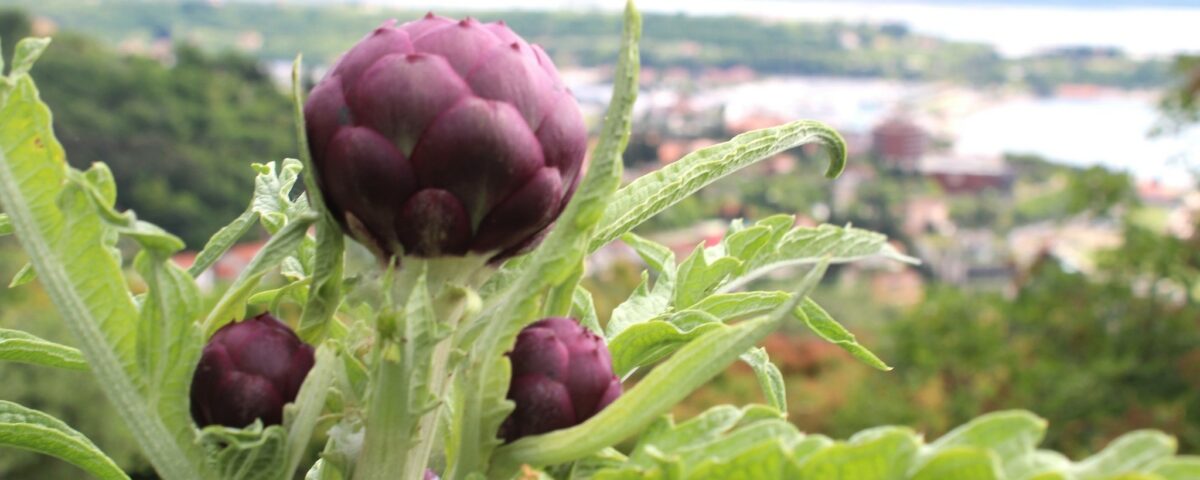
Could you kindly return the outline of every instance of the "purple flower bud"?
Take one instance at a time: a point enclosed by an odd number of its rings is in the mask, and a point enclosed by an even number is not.
[[[281,424],[284,405],[294,400],[304,380],[314,363],[314,353],[312,347],[304,343],[283,323],[266,312],[253,318],[224,326],[215,333],[204,348],[192,382],[190,395],[192,416],[200,427],[217,424],[237,428],[248,426],[256,419],[261,419],[264,425]]]
[[[509,354],[512,365],[512,380],[507,397],[516,404],[514,411],[501,427],[500,436],[510,442],[522,437],[570,427],[583,422],[607,406],[621,394],[621,384],[612,371],[611,358],[603,339],[570,318],[547,318],[528,326],[519,334],[514,348]]]
[[[477,253],[500,260],[534,247],[570,200],[581,176],[588,134],[575,99],[564,86],[553,63],[541,48],[527,43],[501,22],[484,24],[469,18],[458,22],[431,14],[422,19],[396,26],[394,20],[384,24],[348,51],[312,91],[304,108],[310,148],[325,199],[347,232],[386,255],[402,253],[423,257],[454,256]]]

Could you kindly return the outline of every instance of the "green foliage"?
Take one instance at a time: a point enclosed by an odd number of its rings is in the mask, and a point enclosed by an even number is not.
[[[1176,57],[1171,67],[1171,72],[1174,83],[1160,101],[1160,109],[1164,114],[1164,118],[1159,127],[1159,132],[1167,132],[1178,131],[1184,127],[1200,121],[1200,56],[1188,55],[1181,55]]]
[[[81,353],[76,349],[44,340],[34,335],[20,331],[0,328],[0,360],[18,362],[77,370],[87,370],[87,365]]]
[[[418,478],[434,458],[446,478],[509,478],[524,465],[530,478],[551,478],[540,468],[572,478],[1067,479],[1082,480],[1138,475],[1181,476],[1196,469],[1192,459],[1174,457],[1175,439],[1157,431],[1134,431],[1078,464],[1057,453],[1036,450],[1046,422],[1021,412],[998,413],[975,420],[928,445],[909,427],[876,427],[841,442],[801,433],[784,418],[786,380],[759,343],[792,319],[875,369],[889,368],[810,297],[830,265],[873,257],[910,262],[877,233],[846,227],[797,227],[793,215],[770,216],[748,226],[736,220],[720,244],[698,247],[680,262],[668,248],[628,232],[714,181],[767,157],[811,141],[831,151],[827,175],[836,176],[845,164],[845,146],[839,134],[816,122],[804,121],[748,133],[694,154],[619,189],[639,75],[641,18],[630,2],[626,11],[614,92],[590,167],[574,198],[539,248],[492,271],[483,258],[348,261],[366,250],[344,247],[340,231],[322,204],[313,174],[304,179],[313,196],[292,194],[307,158],[259,166],[250,205],[208,242],[191,272],[175,266],[169,258],[185,246],[183,240],[117,206],[120,180],[101,162],[83,172],[69,167],[51,129],[50,117],[27,73],[48,42],[28,39],[15,47],[12,73],[0,85],[0,203],[41,284],[76,335],[80,351],[0,329],[0,354],[35,363],[78,367],[80,354],[157,472],[167,478],[283,479],[293,477],[308,456],[311,438],[325,439],[321,460],[308,471],[309,478]],[[189,416],[188,384],[205,335],[240,317],[255,303],[300,308],[300,334],[322,345],[296,402],[285,408],[283,425],[196,429]],[[502,445],[496,433],[513,406],[506,398],[512,368],[506,355],[520,330],[542,315],[571,313],[608,338],[617,374],[647,370],[621,397],[582,424]],[[580,286],[586,254],[623,237],[653,271],[602,327],[590,292]],[[17,415],[0,414],[0,442],[62,457],[89,470],[117,467],[84,438],[46,415],[1,402]],[[678,425],[663,415],[739,359],[752,369],[770,406],[718,407]],[[994,307],[1016,318],[1008,331],[1076,338],[1059,331],[1075,315],[1095,313],[1072,301],[1068,272],[1037,278],[1017,295],[1071,307],[1037,323],[1023,305]],[[1000,361],[1015,392],[1035,391],[1025,386],[1079,379],[1030,360],[1082,353],[1072,345],[1053,353],[1037,343],[994,343],[981,359]],[[1129,333],[1161,326],[1114,316],[1092,335],[1121,334],[1112,353],[1128,360],[1169,360],[1194,340],[1173,329],[1140,336]],[[212,306],[205,304],[194,279],[258,222],[272,237]],[[900,365],[928,362],[945,379],[975,379],[967,368],[987,368],[987,363],[960,365],[928,352],[930,333],[957,333],[945,317],[928,322],[897,323]],[[1149,273],[1175,283],[1191,274],[1148,252],[1132,251],[1109,270],[1138,279]],[[804,276],[788,291],[743,291],[752,281],[775,269],[807,266]],[[1175,390],[1187,380],[1150,380],[1148,366],[1129,363],[1109,370],[1137,380],[1137,395]],[[296,129],[304,148],[298,61],[293,70]],[[131,266],[145,290],[135,295],[126,283],[125,256],[136,247]],[[950,345],[975,354],[990,330]],[[1146,318],[1162,319],[1158,289],[1150,288]],[[613,447],[644,432],[627,456]],[[1061,404],[1084,412],[1089,405],[1072,396]],[[1108,209],[1122,193],[1115,188],[1100,207]],[[29,435],[37,425],[52,427],[50,434]],[[1134,282],[1101,285],[1107,292]],[[178,52],[182,66],[189,62],[187,49]],[[1149,239],[1130,248],[1158,247]],[[991,355],[1012,346],[1012,355]],[[278,282],[263,284],[276,271]]]
[[[833,441],[821,435],[805,435],[783,420],[778,410],[754,405],[740,409],[727,406],[716,407],[677,425],[669,415],[649,427],[627,457],[601,464],[563,478],[606,480],[644,478],[716,479],[797,478],[820,480],[889,480],[893,479],[1020,480],[1047,479],[1093,480],[1130,478],[1175,479],[1196,472],[1195,460],[1189,457],[1176,457],[1174,441],[1161,433],[1145,431],[1131,433],[1114,440],[1100,452],[1076,463],[1054,453],[1036,449],[1048,426],[1044,420],[1024,411],[1001,411],[975,418],[927,445],[919,435],[906,428],[880,427],[862,431],[843,441]]]
[[[71,463],[100,479],[129,479],[126,475],[88,439],[58,420],[43,413],[23,407],[12,402],[0,401],[0,446],[21,448],[54,456]]]
[[[99,160],[112,166],[120,192],[119,207],[136,209],[140,216],[180,235],[192,248],[198,248],[224,221],[242,211],[243,192],[249,187],[243,169],[252,162],[279,158],[294,153],[286,99],[253,59],[231,54],[210,55],[192,47],[180,46],[171,53],[170,66],[148,58],[122,55],[91,38],[63,33],[39,63],[39,87],[55,114],[55,130],[77,169]],[[21,31],[0,26],[4,46],[13,45],[7,35]],[[4,11],[0,23],[15,15]]]

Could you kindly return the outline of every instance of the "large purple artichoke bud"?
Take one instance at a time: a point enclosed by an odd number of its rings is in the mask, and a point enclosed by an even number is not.
[[[546,318],[526,327],[519,335],[513,350],[509,355],[512,365],[512,379],[507,397],[515,403],[515,409],[502,425],[500,436],[510,442],[522,437],[570,427],[587,420],[617,398],[622,392],[620,380],[613,374],[610,354],[602,339],[570,318]]]
[[[310,148],[327,204],[350,234],[386,255],[403,253],[423,257],[456,256],[472,252],[504,258],[535,245],[564,208],[580,178],[587,140],[586,131],[577,103],[561,81],[555,66],[540,47],[526,43],[503,23],[481,23],[469,18],[458,22],[431,14],[398,27],[390,20],[351,48],[312,91],[304,109]]]
[[[194,420],[201,427],[216,424],[237,428],[248,426],[256,419],[261,419],[264,425],[281,424],[284,405],[294,400],[303,382],[314,363],[314,353],[312,347],[304,343],[283,323],[266,312],[256,317],[224,326],[215,333],[204,348],[191,385],[191,409]]]

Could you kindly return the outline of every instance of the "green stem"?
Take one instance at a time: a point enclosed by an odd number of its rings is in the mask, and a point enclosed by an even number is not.
[[[18,181],[0,148],[0,203],[10,217],[19,242],[27,254],[43,286],[78,341],[80,348],[100,386],[130,430],[142,451],[158,473],[170,479],[196,479],[205,478],[203,466],[193,463],[198,457],[189,454],[175,439],[161,419],[147,404],[122,364],[81,295],[72,282],[58,254],[49,246],[53,244],[44,234],[34,214],[21,196],[22,192]]]
[[[429,365],[429,388],[439,403],[418,417],[409,411],[415,387],[410,381],[414,376],[410,370],[420,364],[406,348],[412,348],[411,344],[395,341],[380,335],[376,343],[377,359],[373,368],[372,393],[368,401],[367,427],[363,450],[356,468],[355,478],[361,480],[422,478],[435,444],[435,435],[448,386],[452,380],[448,366],[452,349],[452,335],[442,339],[434,346]],[[402,312],[414,287],[421,283],[422,274],[431,297],[435,298],[434,314],[453,330],[467,313],[468,297],[452,286],[477,286],[486,276],[486,257],[405,259],[406,264],[392,289],[393,296],[390,300],[395,311]]]

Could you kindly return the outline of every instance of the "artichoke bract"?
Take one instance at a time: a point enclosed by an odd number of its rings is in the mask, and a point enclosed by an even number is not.
[[[314,363],[314,352],[312,347],[302,342],[284,323],[267,313],[255,317],[226,325],[215,333],[204,348],[192,382],[190,394],[192,415],[198,426],[221,425],[238,428],[247,426],[260,418],[264,425],[281,424],[284,405],[294,400],[303,382]]]
[[[502,259],[533,247],[562,211],[580,180],[588,135],[577,103],[543,49],[520,38],[502,22],[484,24],[470,18],[458,21],[430,14],[422,19],[396,26],[394,19],[382,25],[346,52],[312,91],[304,107],[310,150],[326,203],[348,233],[384,255],[403,254],[424,257],[459,256],[471,253]]]
[[[512,379],[507,397],[515,403],[515,409],[502,425],[499,436],[509,442],[528,435],[535,435],[576,425],[588,419],[615,400],[622,392],[620,380],[613,373],[610,354],[602,338],[569,318],[547,318],[530,325],[521,331],[509,356],[512,366]]]

